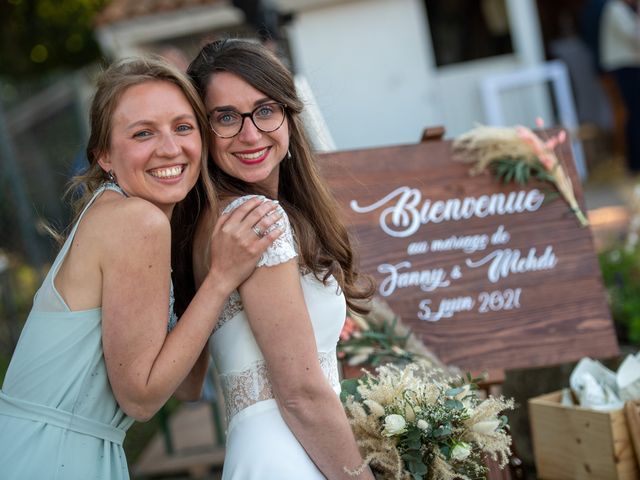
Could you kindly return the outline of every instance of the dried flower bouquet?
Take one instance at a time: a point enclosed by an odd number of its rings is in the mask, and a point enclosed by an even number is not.
[[[482,400],[478,397],[474,380],[467,376],[466,381],[460,377],[445,380],[441,372],[433,370],[431,364],[416,362],[401,368],[391,364],[379,367],[376,374],[368,373],[360,379],[344,381],[342,399],[358,444],[365,459],[360,469],[349,473],[356,475],[369,464],[378,480],[396,480],[419,479],[442,480],[485,478],[486,470],[484,459],[487,455],[500,462],[501,468],[507,464],[510,453],[511,438],[507,431],[506,417],[498,415],[504,410],[513,408],[513,400],[492,397]]]
[[[490,169],[505,182],[516,181],[523,184],[527,183],[532,177],[552,183],[563,197],[583,227],[590,223],[580,208],[576,199],[571,181],[555,153],[555,148],[566,140],[566,132],[562,131],[544,141],[529,128],[521,126],[507,128],[483,126],[479,126],[460,136],[453,143],[454,153],[457,158],[465,162],[474,164],[471,170],[472,175],[478,174]],[[541,119],[536,119],[537,126],[541,128],[545,125]]]

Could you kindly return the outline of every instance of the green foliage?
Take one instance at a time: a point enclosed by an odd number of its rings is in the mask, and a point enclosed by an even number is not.
[[[359,330],[357,334],[341,341],[338,346],[338,351],[342,353],[344,359],[348,360],[355,357],[363,357],[356,363],[376,366],[390,362],[399,363],[408,363],[415,359],[415,355],[404,349],[411,334],[410,330],[398,331],[398,317],[394,316],[391,320],[384,319],[377,323],[370,322],[368,329]]]
[[[361,395],[358,393],[357,389],[359,382],[360,378],[353,378],[351,379],[346,379],[341,381],[341,386],[340,399],[343,404],[346,403],[348,397],[353,397],[356,401],[360,402],[362,399]]]
[[[420,479],[427,478],[433,450],[425,447],[430,445],[438,449],[443,458],[459,473],[467,474],[471,472],[483,474],[485,472],[479,454],[472,455],[468,461],[456,460],[453,456],[454,448],[458,445],[471,446],[459,440],[463,435],[465,421],[470,417],[468,406],[475,406],[479,401],[471,388],[467,385],[466,390],[470,393],[463,398],[468,405],[455,397],[465,392],[465,387],[448,388],[444,387],[441,391],[441,397],[434,404],[421,404],[417,410],[416,418],[426,421],[432,428],[423,430],[418,427],[416,422],[408,422],[407,430],[398,437],[398,447],[402,453],[401,457],[405,462],[405,466],[414,479]],[[403,414],[400,409],[393,413]]]
[[[614,322],[619,339],[623,343],[631,343],[640,346],[640,248],[636,247],[632,252],[621,248],[615,248],[604,251],[599,256],[600,263],[604,284],[607,289],[609,301]]]
[[[516,159],[512,158],[502,158],[492,162],[492,169],[497,178],[504,183],[508,183],[514,181],[522,185],[527,184],[532,178],[542,181],[549,181],[553,182],[553,177],[546,171],[541,163],[536,159],[532,160],[523,158]]]
[[[502,398],[480,399],[477,386],[466,382],[473,377],[444,378],[426,366],[413,363],[403,367],[390,364],[376,368],[376,374],[368,373],[360,379],[343,381],[344,405],[356,438],[373,471],[379,473],[381,478],[392,478],[386,474],[395,473],[400,461],[404,470],[403,478],[434,480],[448,478],[484,478],[486,471],[483,459],[486,454],[501,456],[501,467],[506,464],[510,441],[506,419],[498,416],[501,410],[513,408],[513,401]]]
[[[106,4],[108,0],[9,0],[0,2],[0,41],[3,47],[0,51],[0,75],[17,79],[36,76],[65,67],[70,68],[86,65],[99,57],[100,52],[93,35],[93,20],[97,12]]]
[[[0,248],[0,257],[4,256],[5,261],[8,261],[8,268],[0,274],[0,379],[2,379],[23,325],[30,311],[35,293],[45,273],[26,263],[20,255],[7,255]]]

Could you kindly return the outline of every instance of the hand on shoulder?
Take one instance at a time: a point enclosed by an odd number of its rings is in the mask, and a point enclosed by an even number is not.
[[[214,281],[226,281],[231,292],[253,272],[261,255],[283,231],[279,228],[270,228],[281,219],[284,212],[277,203],[258,196],[244,196],[232,200],[223,211],[217,220],[210,234],[209,277]],[[204,216],[211,221],[211,215]]]

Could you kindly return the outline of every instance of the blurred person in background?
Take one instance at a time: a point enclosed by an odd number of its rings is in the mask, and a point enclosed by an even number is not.
[[[600,64],[603,70],[611,73],[615,80],[625,105],[627,116],[625,128],[627,167],[633,173],[640,173],[640,25],[639,4],[638,0],[608,0],[602,10],[599,36],[600,58]]]

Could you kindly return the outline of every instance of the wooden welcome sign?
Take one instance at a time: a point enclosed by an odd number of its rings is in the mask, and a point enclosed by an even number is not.
[[[377,292],[403,320],[444,362],[472,369],[502,369],[550,365],[576,360],[584,356],[605,357],[617,355],[618,349],[589,228],[582,228],[564,201],[550,185],[534,182],[524,185],[502,184],[489,174],[469,177],[469,166],[452,160],[451,141],[436,140],[413,145],[323,154],[319,160],[321,169],[343,209],[348,225],[358,244],[361,269],[377,281]],[[578,188],[573,161],[564,162],[574,184]],[[571,159],[570,150],[566,146],[559,156]],[[575,193],[582,205],[582,192]]]

